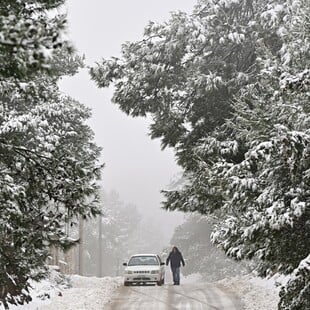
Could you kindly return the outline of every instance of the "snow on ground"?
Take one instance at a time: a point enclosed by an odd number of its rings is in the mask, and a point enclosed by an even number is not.
[[[279,301],[279,285],[284,284],[288,280],[284,277],[276,277],[268,279],[263,279],[252,274],[250,275],[244,275],[221,280],[213,283],[220,288],[227,292],[232,292],[240,298],[244,305],[244,310],[276,310],[278,309],[277,305]],[[181,277],[181,282],[185,284],[195,283],[199,282],[203,282],[203,278],[198,274],[193,274],[186,277]]]
[[[37,282],[32,283],[34,289],[31,290],[31,294],[33,301],[22,306],[18,306],[10,305],[10,310],[82,310],[95,310],[104,309],[104,305],[110,301],[114,291],[122,284],[122,277],[106,277],[102,278],[92,277],[84,277],[76,275],[68,276],[64,276],[53,270],[49,279],[36,283]],[[0,305],[0,310],[4,310],[4,307]]]
[[[268,280],[259,278],[252,275],[245,275],[247,276],[242,276],[225,279],[219,281],[214,284],[225,290],[232,292],[237,295],[241,299],[244,304],[244,310],[260,310],[264,309],[269,310],[276,310],[278,309],[277,305],[279,301],[279,290],[276,286],[277,279],[272,278]]]
[[[30,292],[32,299],[32,303],[20,306],[9,305],[10,309],[17,310],[21,309],[26,310],[35,310],[39,309],[41,305],[44,305],[50,302],[50,299],[59,294],[65,289],[71,287],[71,285],[68,277],[58,272],[58,267],[54,266],[49,266],[50,270],[49,269],[50,274],[46,279],[39,281],[41,282],[30,281],[31,287]],[[4,306],[0,304],[0,310],[4,310]]]
[[[75,275],[71,277],[72,288],[62,292],[62,296],[56,296],[52,299],[50,304],[38,309],[39,310],[53,310],[57,309],[66,310],[93,310],[104,309],[104,305],[110,301],[114,291],[122,282],[122,278],[118,277],[117,278],[109,277],[100,278],[94,277],[83,277]]]
[[[76,275],[68,276],[63,276],[56,271],[52,271],[50,278],[37,283],[31,293],[33,300],[30,304],[21,306],[10,306],[10,310],[95,310],[104,309],[104,305],[108,303],[112,298],[115,291],[123,282],[123,277],[106,277],[102,278],[92,277],[84,277]],[[244,310],[277,310],[278,296],[278,289],[274,283],[280,279],[273,279],[267,280],[256,277],[252,275],[247,275],[225,279],[212,283],[227,293],[233,292],[243,301],[245,307]],[[187,284],[201,282],[204,282],[200,275],[195,274],[190,276],[181,278],[181,283]],[[166,273],[167,282],[168,284],[170,275]],[[0,304],[0,310],[4,309]]]

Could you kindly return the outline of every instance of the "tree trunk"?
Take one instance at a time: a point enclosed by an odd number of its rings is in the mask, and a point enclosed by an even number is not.
[[[78,267],[79,265],[78,271],[79,275],[83,275],[84,271],[83,267],[84,265],[83,253],[84,251],[84,221],[82,217],[83,216],[80,216],[79,223],[79,252]]]

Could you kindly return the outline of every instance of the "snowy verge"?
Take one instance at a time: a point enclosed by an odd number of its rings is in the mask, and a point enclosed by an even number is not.
[[[284,277],[276,276],[272,278],[268,279],[264,279],[256,276],[252,274],[223,279],[212,283],[224,291],[228,293],[232,293],[238,297],[242,302],[244,306],[244,310],[278,310],[279,292],[280,286],[284,284],[288,280]],[[199,274],[193,274],[183,278],[183,283],[191,283],[204,282],[203,277]]]
[[[71,277],[72,288],[63,291],[61,296],[56,296],[52,298],[50,304],[37,310],[53,310],[57,309],[66,310],[94,310],[103,309],[105,304],[111,301],[114,291],[120,286],[124,279],[120,277],[106,277],[102,278],[92,277],[84,277],[75,275]]]
[[[276,310],[279,308],[277,307],[279,300],[279,289],[276,284],[279,279],[273,278],[268,280],[259,278],[252,275],[248,275],[244,276],[240,276],[227,279],[220,280],[215,283],[218,287],[224,290],[229,291],[233,293],[238,296],[244,305],[244,310],[260,310],[265,309],[272,310]]]
[[[69,277],[60,273],[57,266],[49,266],[49,274],[47,278],[38,282],[30,281],[31,288],[29,289],[32,300],[29,304],[14,306],[16,305],[9,304],[9,308],[15,310],[23,309],[24,310],[41,309],[40,306],[50,303],[51,298],[53,298],[58,295],[61,295],[62,291],[71,287]],[[0,310],[4,310],[4,306],[0,303]]]
[[[114,292],[123,282],[123,278],[119,277],[106,277],[102,278],[92,277],[84,277],[76,275],[69,276],[65,276],[54,270],[52,270],[48,279],[37,282],[32,282],[33,289],[31,289],[32,302],[21,306],[10,305],[10,310],[53,310],[57,309],[66,310],[94,310],[103,309],[106,303],[110,302]],[[0,310],[4,310],[4,306],[0,305]]]

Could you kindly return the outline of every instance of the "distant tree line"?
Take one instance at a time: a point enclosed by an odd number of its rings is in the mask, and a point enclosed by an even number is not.
[[[172,245],[177,245],[180,249],[186,261],[186,265],[182,270],[182,274],[186,276],[193,274],[199,274],[205,280],[210,282],[241,275],[243,274],[247,274],[253,270],[253,263],[247,262],[238,262],[233,259],[226,256],[223,251],[212,244],[210,238],[213,227],[213,221],[206,216],[202,216],[198,214],[192,214],[187,216],[185,221],[175,229],[171,242]]]
[[[137,253],[161,252],[163,248],[162,240],[163,240],[162,232],[157,228],[153,218],[150,222],[146,217],[142,217],[140,212],[135,205],[123,202],[120,196],[116,191],[107,192],[103,190],[101,193],[101,209],[103,216],[86,221],[84,227],[84,247],[83,251],[84,259],[84,264],[83,268],[85,275],[100,276],[120,276],[124,273],[122,263],[127,262],[130,256]]]

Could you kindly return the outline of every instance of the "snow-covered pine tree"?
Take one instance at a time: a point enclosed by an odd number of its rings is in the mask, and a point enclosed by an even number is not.
[[[257,63],[261,67],[256,85],[249,85],[241,91],[235,106],[235,118],[227,123],[233,131],[236,141],[244,141],[248,149],[241,164],[228,164],[222,171],[222,175],[228,182],[226,188],[229,193],[225,206],[230,216],[214,235],[214,240],[222,244],[229,255],[239,258],[259,257],[261,261],[259,271],[264,275],[276,272],[291,274],[292,278],[287,287],[282,290],[279,309],[305,309],[309,307],[310,283],[310,266],[307,258],[310,252],[310,177],[310,111],[309,107],[310,63],[310,4],[306,1],[285,1],[270,8],[263,17],[274,14],[274,18],[263,26],[276,33],[281,40],[280,49],[273,52],[273,46],[262,42],[256,46],[259,56]]]
[[[0,1],[1,16],[0,56],[2,64],[0,74],[0,226],[0,299],[7,309],[9,303],[24,303],[31,299],[28,292],[30,279],[38,279],[45,275],[46,271],[44,267],[48,254],[48,247],[52,244],[66,248],[75,243],[65,235],[64,227],[67,222],[79,214],[86,217],[97,214],[97,181],[102,166],[98,162],[100,150],[93,141],[93,131],[84,123],[90,116],[89,109],[72,99],[63,95],[57,87],[57,80],[63,75],[74,74],[81,65],[82,60],[78,57],[70,55],[69,44],[61,38],[64,25],[64,17],[54,14],[50,9],[58,7],[63,1],[42,1]]]
[[[92,77],[101,88],[114,82],[115,88],[113,100],[125,112],[133,116],[151,116],[153,120],[150,129],[151,138],[161,138],[163,147],[170,146],[175,149],[178,163],[184,168],[187,180],[181,190],[165,191],[166,199],[164,206],[168,210],[196,211],[204,214],[217,213],[219,222],[212,240],[221,244],[228,255],[239,259],[257,257],[263,262],[257,267],[262,275],[277,272],[291,273],[309,254],[309,203],[309,42],[309,1],[303,0],[200,0],[190,17],[183,13],[174,13],[166,24],[150,23],[146,28],[142,41],[124,44],[121,58],[107,59],[91,70]],[[302,283],[308,283],[309,269],[307,264],[303,264],[303,272],[297,274],[305,278],[296,285],[289,286],[291,299],[282,297],[280,309],[302,309],[305,295],[301,292],[309,290],[309,286],[302,287]],[[300,294],[303,296],[295,308],[293,299]]]
[[[236,154],[220,154],[212,150],[226,138],[227,132],[220,136],[216,129],[232,116],[232,102],[239,89],[256,78],[257,67],[255,61],[256,56],[255,43],[259,36],[254,17],[257,10],[261,10],[266,4],[255,0],[256,9],[251,1],[200,1],[192,15],[188,16],[183,12],[173,13],[169,22],[161,25],[152,22],[146,27],[143,41],[123,44],[122,59],[103,60],[99,66],[92,68],[91,75],[100,87],[108,86],[112,81],[115,85],[113,100],[124,112],[133,116],[143,116],[150,114],[153,120],[150,129],[151,138],[161,138],[163,148],[169,146],[175,148],[178,161],[193,182],[201,170],[205,172],[212,168],[213,164],[224,157],[235,162],[240,162],[245,151],[239,148]],[[204,213],[221,207],[223,200],[221,189],[214,183],[219,181],[215,178],[205,178],[202,186],[192,186],[198,189],[192,193],[188,192],[180,196],[180,192],[170,192],[167,207],[173,209],[196,211]],[[200,156],[195,148],[204,144],[211,150],[205,157],[202,166]],[[264,31],[265,35],[269,36],[268,31]]]
[[[58,14],[57,10],[65,0],[35,0],[31,1],[23,0],[0,0],[0,27],[1,31],[0,44],[0,58],[1,64],[0,74],[2,78],[11,78],[26,79],[33,75],[36,75],[37,71],[42,69],[47,70],[51,69],[48,62],[54,52],[62,46],[70,47],[64,36],[64,29],[66,20],[64,15]]]
[[[310,297],[309,299],[310,291],[310,273],[309,269],[310,263],[310,254],[305,259],[301,261],[298,267],[293,272],[289,281],[287,285],[281,289],[280,294],[280,298],[281,298],[279,306],[280,309],[299,310],[306,309],[310,309]]]

